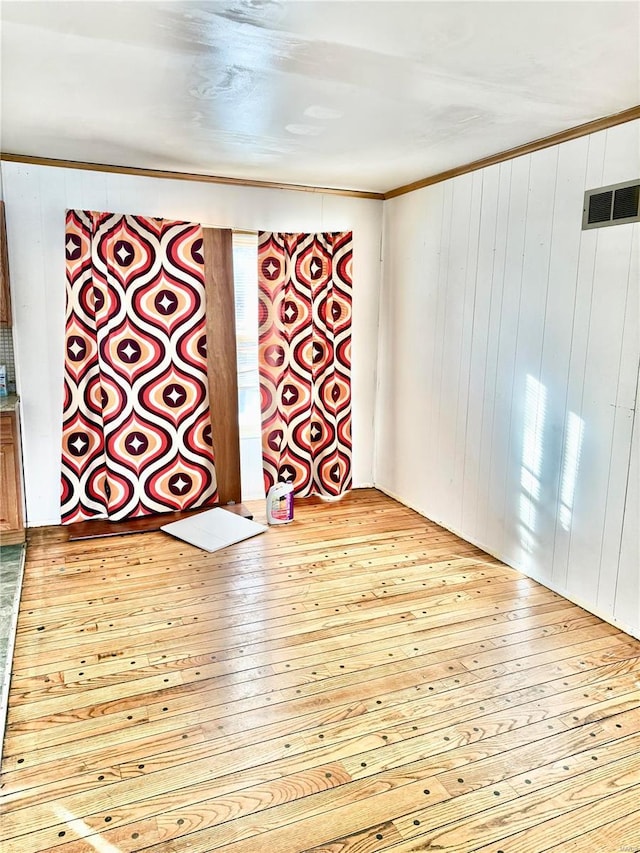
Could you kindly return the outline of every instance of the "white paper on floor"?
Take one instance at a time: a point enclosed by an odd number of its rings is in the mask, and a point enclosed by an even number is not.
[[[159,529],[186,542],[209,552],[214,552],[230,545],[252,537],[266,531],[267,527],[245,518],[234,513],[218,507],[184,519],[164,525]]]

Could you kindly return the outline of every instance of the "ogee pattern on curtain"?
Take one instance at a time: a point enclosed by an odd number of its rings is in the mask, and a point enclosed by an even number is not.
[[[260,232],[258,258],[259,306],[259,350],[263,464],[265,492],[277,481],[293,482],[296,495],[338,496],[351,487],[351,385],[352,232],[307,234]]]
[[[114,520],[214,504],[217,496],[206,371],[205,299],[201,226],[137,216],[69,210],[66,217],[66,321],[61,505],[63,524],[103,516]]]

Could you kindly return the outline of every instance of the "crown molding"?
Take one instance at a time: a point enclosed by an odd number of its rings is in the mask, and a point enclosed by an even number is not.
[[[0,160],[42,166],[119,174],[165,179],[190,181],[249,187],[335,195],[345,197],[384,200],[384,193],[328,187],[321,187],[220,176],[115,165],[58,159],[4,152],[0,152]]]
[[[227,185],[335,195],[345,197],[379,200],[387,200],[475,171],[603,130],[640,118],[640,105],[625,110],[504,151],[424,178],[389,190],[384,193],[360,190],[292,184],[212,175],[75,161],[4,152],[0,152],[0,160],[36,165],[148,177],[159,179],[182,180]]]
[[[470,163],[465,165],[453,168],[393,189],[384,193],[385,200],[390,199],[429,186],[493,165],[525,155],[599,131],[640,118],[640,106],[635,106],[624,111],[583,124],[540,139]]]

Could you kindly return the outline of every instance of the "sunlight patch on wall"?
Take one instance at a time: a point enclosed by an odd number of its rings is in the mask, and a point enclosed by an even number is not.
[[[522,492],[520,496],[519,507],[520,543],[525,556],[533,553],[541,486],[541,476],[544,447],[544,435],[547,407],[547,388],[531,375],[527,375],[525,390],[525,405],[523,431],[522,458],[520,481]]]
[[[570,411],[567,422],[561,484],[559,515],[560,524],[564,530],[568,531],[571,523],[575,491],[584,435],[584,421],[574,413]]]

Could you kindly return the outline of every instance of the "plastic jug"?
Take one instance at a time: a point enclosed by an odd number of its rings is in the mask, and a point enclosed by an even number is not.
[[[266,513],[269,525],[290,523],[293,519],[293,484],[289,483],[276,483],[269,489],[266,500]]]

